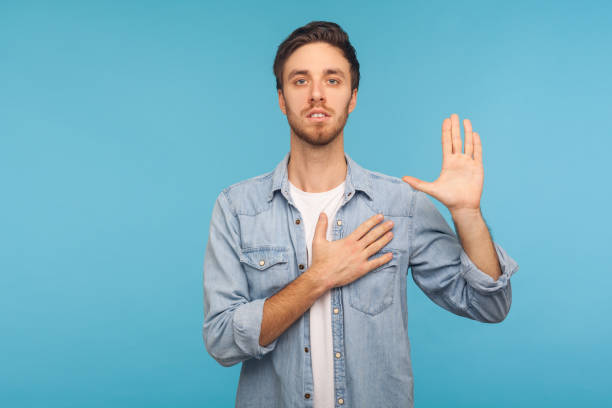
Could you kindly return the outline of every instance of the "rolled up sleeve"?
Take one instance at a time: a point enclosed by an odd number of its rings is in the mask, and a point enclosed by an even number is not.
[[[410,264],[414,281],[433,302],[455,314],[483,322],[494,323],[504,320],[510,309],[512,298],[510,278],[518,269],[518,265],[499,244],[493,242],[500,264],[502,275],[496,280],[479,269],[470,259],[462,247],[456,235],[430,199],[422,192],[416,190],[411,213],[412,219]]]
[[[259,340],[265,299],[251,299],[245,274],[240,261],[240,243],[238,218],[232,211],[227,196],[223,192],[218,196],[213,209],[207,246],[204,259],[203,278],[204,306],[204,320],[202,334],[206,348],[210,355],[223,366],[230,366],[250,358],[260,359],[275,348],[277,340],[264,347],[259,344]]]
[[[470,259],[463,249],[460,254],[463,272],[463,276],[474,289],[485,295],[490,294],[503,289],[510,284],[510,277],[518,270],[518,265],[506,252],[499,244],[493,242],[494,247],[498,258],[502,273],[496,281],[489,275],[480,270]]]

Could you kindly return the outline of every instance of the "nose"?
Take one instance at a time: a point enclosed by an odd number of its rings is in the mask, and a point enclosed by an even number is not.
[[[311,86],[310,102],[313,103],[321,102],[325,102],[325,97],[323,92],[323,88],[319,82],[318,81],[314,81],[312,87]]]

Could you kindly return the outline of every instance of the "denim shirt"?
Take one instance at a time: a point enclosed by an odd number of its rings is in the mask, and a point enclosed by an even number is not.
[[[519,266],[498,244],[494,244],[503,274],[495,281],[475,266],[461,247],[457,237],[427,195],[414,189],[400,179],[362,168],[345,153],[347,168],[345,192],[335,219],[328,221],[335,240],[344,238],[377,212],[394,222],[394,238],[373,257],[392,251],[393,259],[349,284],[331,290],[331,308],[333,340],[335,407],[413,407],[413,380],[407,324],[407,275],[410,268],[416,285],[435,303],[454,314],[488,323],[501,322],[509,312],[511,301],[510,277]],[[224,367],[242,362],[236,400],[236,407],[312,407],[313,385],[309,338],[309,310],[265,348],[259,344],[264,301],[303,273],[307,264],[307,245],[300,214],[290,197],[287,171],[289,152],[273,171],[229,186],[220,193],[213,208],[203,270],[204,302],[203,340],[210,355]]]

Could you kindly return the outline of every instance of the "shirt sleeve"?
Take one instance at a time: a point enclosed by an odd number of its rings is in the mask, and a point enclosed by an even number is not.
[[[207,246],[204,259],[203,277],[204,307],[203,339],[207,350],[211,356],[223,366],[230,366],[250,358],[260,359],[275,348],[277,340],[264,347],[259,344],[259,340],[265,299],[250,299],[247,280],[240,259],[240,243],[238,217],[231,211],[230,204],[224,192],[218,196],[213,209]]]
[[[518,269],[518,265],[499,244],[493,243],[501,267],[502,275],[496,280],[479,269],[470,259],[463,249],[457,237],[428,196],[423,192],[415,191],[415,197],[413,201],[410,264],[414,281],[432,301],[447,310],[458,315],[483,322],[494,323],[504,320],[510,309],[512,298],[510,278]]]

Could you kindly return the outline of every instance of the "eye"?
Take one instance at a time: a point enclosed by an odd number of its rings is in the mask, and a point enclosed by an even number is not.
[[[295,83],[299,85],[300,83],[298,82],[303,81],[305,81],[305,79],[299,79],[294,82]]]
[[[338,84],[340,82],[338,80],[334,79],[329,79],[329,81],[334,81],[334,84]]]

